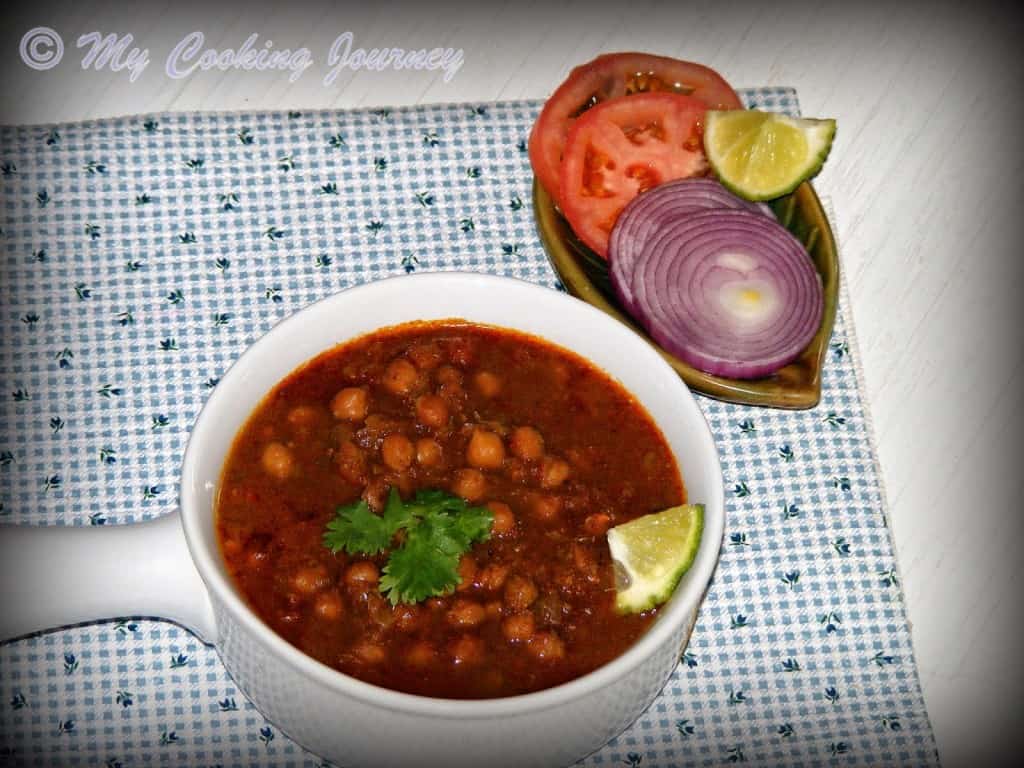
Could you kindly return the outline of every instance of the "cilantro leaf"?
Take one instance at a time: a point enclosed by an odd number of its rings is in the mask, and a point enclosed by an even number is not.
[[[400,602],[415,603],[428,597],[450,593],[459,582],[458,565],[460,554],[453,545],[452,540],[445,535],[442,527],[429,520],[424,521],[408,532],[404,544],[392,553],[382,572],[379,586],[394,606]]]
[[[422,490],[417,492],[413,499],[407,504],[417,516],[421,517],[449,512],[454,513],[461,513],[469,508],[467,502],[460,497],[454,496],[440,490]]]
[[[389,491],[389,496],[384,509],[383,516],[389,527],[394,532],[410,524],[413,518],[413,510],[404,504],[397,489],[393,487]]]
[[[379,588],[394,605],[400,602],[416,603],[428,597],[450,593],[459,584],[458,563],[461,556],[477,541],[486,540],[490,535],[494,515],[486,508],[469,506],[465,500],[440,490],[421,490],[408,502],[402,501],[396,489],[392,488],[383,515],[375,515],[363,500],[340,508],[323,535],[323,544],[334,552],[344,550],[351,554],[376,554],[391,549],[388,561],[383,568]],[[400,529],[405,531],[402,546],[391,548],[395,535]]]
[[[418,516],[418,523],[406,529],[406,536],[403,545],[393,552],[383,570],[379,586],[393,605],[402,602],[419,602],[427,597],[450,593],[459,584],[458,565],[461,555],[470,549],[472,542],[489,538],[494,515],[485,508],[469,507],[464,500],[452,497],[441,498],[433,497],[429,506],[424,505]],[[414,503],[424,501],[421,493],[414,499]]]
[[[490,535],[493,522],[493,514],[487,508],[467,507],[457,515],[449,516],[454,536],[461,542],[463,551],[468,550],[473,542],[486,540]]]
[[[383,515],[377,515],[372,512],[365,500],[360,500],[349,505],[339,508],[334,519],[328,522],[326,531],[323,535],[323,544],[333,552],[344,550],[351,554],[377,554],[387,549],[397,531],[411,522],[412,518],[411,510],[404,505],[396,489],[392,488]]]

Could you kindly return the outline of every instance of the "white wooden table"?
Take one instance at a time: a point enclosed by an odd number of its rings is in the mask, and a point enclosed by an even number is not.
[[[1022,516],[1013,498],[1022,464],[1015,440],[1024,434],[1019,296],[1023,287],[1020,248],[1013,249],[1011,220],[1020,204],[1021,154],[1018,141],[1021,70],[1014,45],[1022,23],[979,2],[960,9],[904,3],[687,3],[503,2],[363,3],[346,9],[321,2],[268,4],[244,3],[29,4],[9,16],[0,33],[0,123],[53,122],[168,110],[302,109],[544,97],[572,66],[606,50],[645,50],[700,61],[720,70],[735,86],[788,85],[797,87],[805,115],[837,118],[840,129],[830,160],[815,185],[834,202],[849,289],[922,684],[943,761],[948,767],[981,762],[978,757],[1019,754],[1023,743],[1018,700],[1024,662],[1019,652]],[[309,47],[315,63],[293,84],[288,72],[210,71],[175,80],[165,75],[164,61],[176,43],[195,29],[204,32],[206,48],[238,48],[253,31],[276,49]],[[448,84],[438,72],[343,72],[329,88],[322,83],[331,42],[351,30],[355,47],[461,47],[465,62]],[[78,36],[94,31],[134,35],[133,45],[149,49],[150,64],[133,84],[126,72],[82,70]],[[49,71],[29,70],[18,54],[23,33],[42,24],[59,32],[65,43],[64,61]]]

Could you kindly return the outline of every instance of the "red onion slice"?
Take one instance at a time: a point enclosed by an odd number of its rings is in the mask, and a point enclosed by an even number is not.
[[[761,378],[798,358],[819,328],[823,311],[822,281],[803,246],[790,232],[773,220],[748,210],[709,210],[679,219],[659,229],[636,254],[631,281],[635,316],[662,347],[699,370],[724,377],[742,379]]]
[[[718,182],[709,178],[687,178],[672,181],[659,185],[633,199],[621,212],[611,233],[608,253],[609,269],[613,287],[622,305],[632,314],[636,314],[631,281],[637,253],[643,249],[649,238],[667,224],[679,218],[710,209],[738,209],[761,213],[774,219],[774,214],[766,204],[743,200],[727,190]]]

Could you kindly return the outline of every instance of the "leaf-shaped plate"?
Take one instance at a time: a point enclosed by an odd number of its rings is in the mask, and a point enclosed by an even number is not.
[[[551,198],[535,179],[533,190],[533,201],[539,235],[554,269],[569,292],[621,321],[651,343],[684,380],[691,389],[721,400],[743,404],[790,409],[810,409],[819,403],[821,387],[821,368],[825,360],[836,312],[838,297],[839,267],[833,234],[819,199],[810,184],[805,182],[792,193],[771,203],[776,216],[805,246],[822,278],[824,292],[824,310],[821,326],[807,348],[797,360],[768,377],[750,380],[731,379],[707,374],[692,367],[660,347],[620,308],[611,286],[606,262],[580,241],[555,206]]]

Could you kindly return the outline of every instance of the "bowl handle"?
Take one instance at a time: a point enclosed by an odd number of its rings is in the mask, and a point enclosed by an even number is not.
[[[100,527],[0,526],[0,641],[51,628],[93,620],[145,616],[165,618],[184,626],[208,644],[216,641],[216,627],[208,594],[189,553],[178,511],[147,522]]]

